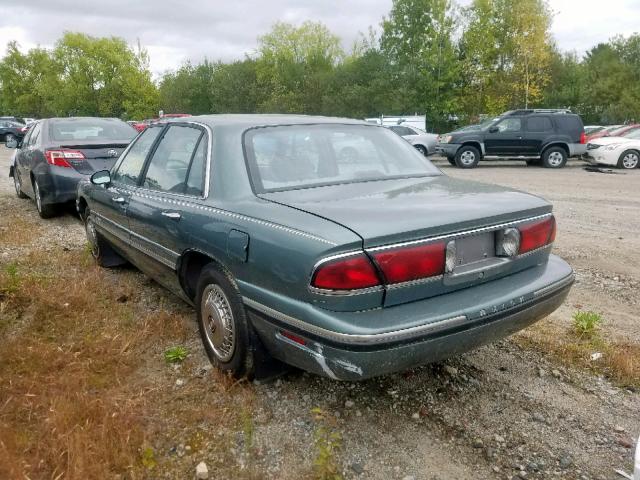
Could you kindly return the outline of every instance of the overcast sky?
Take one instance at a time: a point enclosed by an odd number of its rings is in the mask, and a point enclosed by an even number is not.
[[[17,40],[23,49],[39,45],[49,47],[67,30],[84,32],[96,36],[121,36],[134,45],[138,39],[150,54],[151,68],[156,76],[164,71],[177,68],[186,60],[199,61],[205,57],[214,60],[239,59],[255,50],[257,37],[268,31],[275,21],[300,23],[306,20],[321,21],[341,37],[345,47],[349,49],[359,32],[366,32],[369,26],[378,27],[382,18],[390,10],[391,0],[176,0],[0,0],[0,52],[4,53],[8,41]],[[561,49],[582,52],[616,34],[628,35],[640,29],[640,0],[549,0],[555,14],[552,31]],[[468,4],[471,0],[461,0],[461,4]]]

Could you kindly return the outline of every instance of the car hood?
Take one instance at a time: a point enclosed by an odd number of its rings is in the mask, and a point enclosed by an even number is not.
[[[365,247],[382,245],[440,235],[507,222],[550,212],[552,208],[548,202],[537,196],[498,186],[440,176],[362,182],[259,194],[262,198],[292,207],[333,221],[353,231],[363,239]]]
[[[591,143],[604,146],[604,145],[608,145],[622,143],[632,142],[635,140],[624,137],[615,137],[609,136],[607,137],[601,137],[593,139],[588,143]]]

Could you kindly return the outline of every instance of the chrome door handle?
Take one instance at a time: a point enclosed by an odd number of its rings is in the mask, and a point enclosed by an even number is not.
[[[123,197],[112,197],[111,200],[115,203],[121,204],[125,203],[125,198]]]
[[[160,213],[164,216],[169,218],[173,220],[180,220],[181,218],[181,214],[177,212],[171,211],[163,211]]]

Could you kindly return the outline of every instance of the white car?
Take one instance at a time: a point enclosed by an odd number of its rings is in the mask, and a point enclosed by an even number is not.
[[[593,163],[609,165],[625,169],[630,169],[637,168],[640,161],[640,130],[635,130],[622,137],[604,137],[593,139],[587,146],[587,159]]]
[[[390,129],[401,136],[411,144],[425,156],[435,153],[436,147],[438,140],[438,135],[434,134],[428,133],[418,128],[403,124],[401,125],[385,125],[385,127]]]

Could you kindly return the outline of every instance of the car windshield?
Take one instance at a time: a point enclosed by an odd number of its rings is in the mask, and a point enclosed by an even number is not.
[[[637,128],[633,129],[632,129],[622,135],[622,137],[630,139],[640,139],[640,127]]]
[[[107,141],[129,141],[138,133],[135,129],[121,120],[104,118],[84,118],[82,119],[58,119],[51,122],[49,128],[51,139],[58,141],[74,140]]]
[[[247,132],[244,139],[249,168],[254,188],[260,192],[305,188],[315,186],[400,178],[442,175],[440,171],[406,141],[386,128],[365,125],[323,124],[264,127],[252,129]]]

